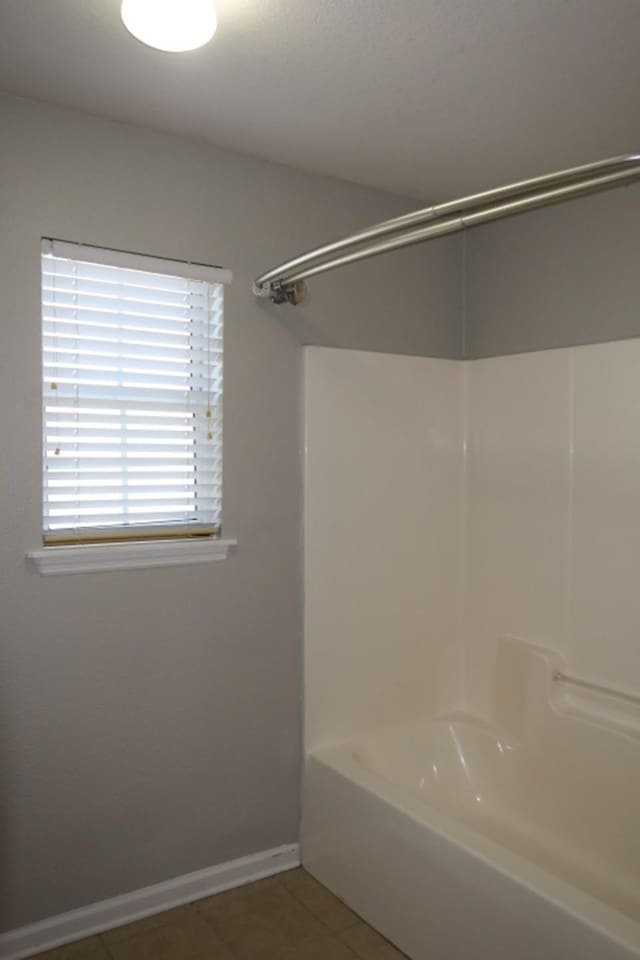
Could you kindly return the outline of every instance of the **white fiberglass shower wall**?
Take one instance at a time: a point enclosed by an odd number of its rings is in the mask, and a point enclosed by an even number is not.
[[[304,865],[417,960],[479,956],[589,960],[640,959],[640,851],[633,819],[640,802],[640,708],[631,698],[640,692],[639,601],[636,573],[640,560],[640,339],[462,362],[307,348],[305,363],[305,772],[302,841]],[[553,679],[559,670],[613,689],[613,697],[568,687]]]
[[[465,627],[466,693],[469,708],[487,714],[491,709],[497,638],[508,632],[562,652],[572,673],[622,691],[640,695],[640,593],[637,579],[640,557],[640,338],[467,362],[469,383],[467,583]]]
[[[311,347],[305,350],[305,437],[306,746],[421,713],[464,707],[489,718],[492,713],[496,654],[499,637],[512,634],[563,653],[573,672],[632,694],[640,689],[640,598],[636,575],[640,559],[640,367],[640,338],[462,362]]]
[[[305,349],[305,633],[305,732],[307,747],[318,746],[423,714],[439,712],[462,698],[461,583],[463,495],[462,365],[454,361],[397,356],[314,347]]]

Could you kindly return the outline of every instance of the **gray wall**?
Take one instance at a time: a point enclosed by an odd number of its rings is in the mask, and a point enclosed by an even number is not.
[[[640,183],[628,187],[603,193],[470,230],[464,237],[466,268],[466,315],[463,352],[467,359],[508,354],[640,336]]]
[[[310,303],[298,310],[255,301],[250,292],[252,276],[288,255],[409,207],[405,200],[197,144],[28,101],[0,97],[0,291],[0,434],[2,441],[0,476],[0,877],[2,930],[297,838],[300,731],[301,608],[299,415],[301,341],[369,349],[456,357],[460,348],[459,247],[455,242],[412,251],[312,282]],[[25,553],[40,544],[41,472],[39,239],[43,235],[183,259],[224,264],[235,272],[226,310],[224,529],[241,543],[234,558],[214,565],[40,579],[25,563]]]

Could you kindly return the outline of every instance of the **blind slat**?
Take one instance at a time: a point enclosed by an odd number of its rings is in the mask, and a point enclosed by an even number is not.
[[[166,350],[156,351],[149,348],[132,349],[120,344],[121,350],[105,345],[100,347],[71,341],[58,343],[58,346],[47,341],[43,341],[44,364],[67,363],[104,363],[108,364],[117,359],[121,359],[125,362],[139,364],[145,363],[168,370],[175,369],[182,370],[190,361],[190,351],[187,346],[177,351]]]
[[[84,280],[79,288],[73,276],[66,277],[57,273],[49,274],[43,273],[43,300],[56,296],[79,297],[83,299],[97,297],[101,299],[125,298],[132,303],[146,303],[164,305],[170,307],[181,306],[187,301],[202,308],[206,306],[207,301],[204,294],[191,291],[187,294],[182,290],[172,291],[151,286],[128,284],[121,282]]]
[[[118,388],[120,403],[127,408],[137,402],[143,403],[150,409],[163,407],[204,413],[206,406],[199,404],[198,395],[203,391],[171,389],[151,384],[141,384],[132,381]],[[107,379],[103,383],[75,381],[69,378],[55,380],[56,389],[52,388],[49,383],[45,384],[47,403],[51,403],[51,394],[56,395],[67,404],[78,397],[84,400],[95,400],[103,403],[112,402],[118,385]]]
[[[50,323],[45,320],[43,327],[44,336],[54,336],[60,343],[72,341],[89,345],[94,344],[114,345],[130,347],[142,347],[165,351],[190,350],[195,338],[189,338],[181,335],[179,340],[164,337],[160,334],[138,331],[131,334],[116,326],[109,327],[105,326],[85,329],[81,338],[72,321],[68,321],[66,326],[62,323]],[[223,347],[213,340],[210,349],[212,354],[221,353]]]
[[[70,502],[68,498],[77,497],[77,503],[85,502],[90,503],[96,502],[94,498],[120,495],[124,484],[113,486],[80,487],[72,484],[67,486],[50,488],[50,505]],[[189,485],[179,486],[172,485],[148,487],[144,485],[133,487],[129,492],[140,497],[149,495],[159,499],[163,494],[167,500],[186,499],[188,494],[192,495],[196,484]],[[219,499],[219,493],[212,491],[211,496],[215,499]]]
[[[74,302],[73,298],[65,300],[57,299],[50,300],[43,298],[44,315],[49,319],[56,322],[66,319],[75,323],[101,321],[119,324],[120,318],[133,325],[146,325],[161,328],[166,325],[168,329],[181,329],[198,323],[206,328],[208,311],[201,309],[196,310],[186,305],[182,309],[166,310],[147,308],[123,301],[119,304],[116,300],[107,303],[91,305],[85,302]]]
[[[53,312],[45,308],[43,316],[46,331],[58,328],[76,330],[79,340],[85,332],[89,334],[95,331],[116,331],[120,333],[143,334],[169,338],[169,342],[195,338],[198,334],[205,340],[207,327],[204,321],[200,322],[196,319],[192,327],[187,322],[171,320],[166,318],[128,314],[120,319],[117,314],[85,311],[75,311],[71,308],[61,308]]]

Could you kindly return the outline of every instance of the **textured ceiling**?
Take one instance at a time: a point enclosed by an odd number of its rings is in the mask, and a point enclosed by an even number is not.
[[[445,200],[470,191],[618,153],[640,150],[640,0],[218,0],[219,31],[211,46],[189,54],[164,54],[145,47],[129,36],[119,20],[119,0],[0,0],[0,89],[49,100],[95,113],[205,140],[307,169],[434,200]]]

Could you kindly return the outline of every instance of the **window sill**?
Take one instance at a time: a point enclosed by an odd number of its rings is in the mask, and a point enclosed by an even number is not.
[[[234,539],[193,539],[178,540],[134,541],[123,543],[93,543],[43,547],[29,552],[27,556],[42,576],[162,567],[211,562],[226,559],[231,548],[238,544]]]

